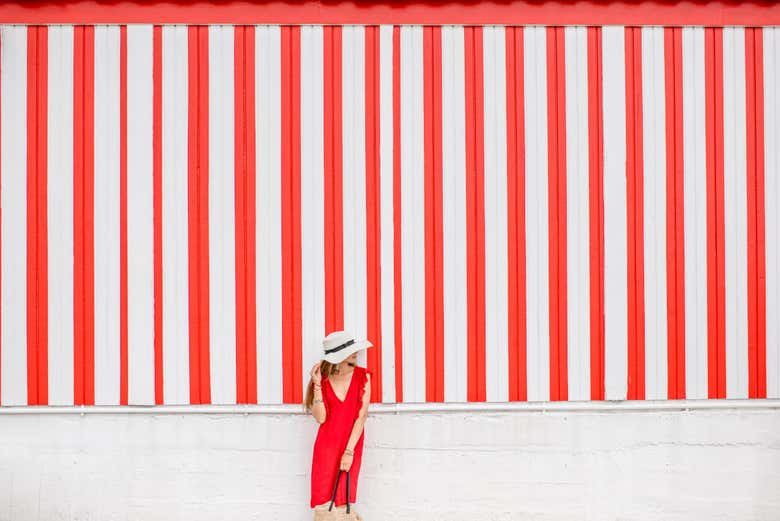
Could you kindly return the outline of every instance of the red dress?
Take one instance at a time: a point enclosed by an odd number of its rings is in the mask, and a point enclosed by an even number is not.
[[[327,378],[322,381],[323,402],[327,412],[326,421],[320,424],[314,445],[311,472],[311,495],[310,504],[311,508],[324,503],[330,503],[342,456],[361,408],[366,380],[367,369],[356,365],[343,403],[336,395]],[[355,503],[362,455],[364,432],[360,436],[354,449],[353,460],[349,471],[350,481],[350,504]],[[346,504],[346,474],[341,475],[336,496],[335,506]]]

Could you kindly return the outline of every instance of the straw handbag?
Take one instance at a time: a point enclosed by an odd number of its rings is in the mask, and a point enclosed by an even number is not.
[[[346,472],[346,506],[338,507],[334,506],[339,480],[343,470],[339,470],[334,488],[331,502],[328,509],[320,508],[315,508],[314,521],[363,521],[363,519],[355,510],[350,508],[349,499],[349,471]]]

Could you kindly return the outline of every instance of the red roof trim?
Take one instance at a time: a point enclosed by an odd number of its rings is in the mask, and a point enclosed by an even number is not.
[[[543,0],[391,1],[351,1],[279,0],[260,3],[241,0],[188,1],[184,0],[154,1],[103,1],[75,0],[55,1],[35,0],[29,1],[11,0],[0,5],[0,23],[36,24],[77,23],[98,24],[102,23],[273,24],[489,24],[515,25],[528,24],[561,25],[703,25],[713,26],[734,25],[758,26],[780,25],[780,3],[756,0],[742,2],[731,0],[712,1],[706,0],[685,1],[657,0],[646,1],[572,0],[547,1]]]

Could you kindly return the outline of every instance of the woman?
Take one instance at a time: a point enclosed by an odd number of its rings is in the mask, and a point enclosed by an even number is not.
[[[322,359],[311,368],[311,379],[308,385],[304,406],[320,424],[314,445],[311,472],[311,485],[310,508],[327,508],[330,504],[339,470],[348,471],[350,480],[349,503],[353,504],[356,499],[364,436],[363,429],[367,415],[370,398],[370,372],[365,368],[356,365],[358,352],[373,345],[367,340],[356,340],[343,330],[329,334],[323,341]],[[346,473],[339,480],[334,506],[346,505]]]

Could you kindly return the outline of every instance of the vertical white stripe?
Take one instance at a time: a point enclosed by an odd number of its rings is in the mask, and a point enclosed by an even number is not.
[[[604,133],[604,264],[605,276],[604,287],[605,341],[605,399],[610,400],[625,400],[627,395],[627,292],[626,163],[626,128],[624,27],[620,26],[603,27],[602,37],[603,59],[603,111]]]
[[[72,405],[74,401],[73,314],[73,84],[73,28],[69,26],[53,26],[48,29],[48,74],[47,197],[48,314],[48,405]],[[99,395],[97,391],[99,380],[97,358],[101,346],[96,336],[96,404]],[[96,98],[95,151],[98,152],[98,102]],[[96,97],[98,93],[97,44],[96,40]],[[95,171],[100,172],[97,161]],[[10,308],[3,306],[3,313]]]
[[[442,45],[442,161],[444,284],[444,398],[447,402],[467,402],[467,308],[466,229],[465,117],[464,31],[462,27],[444,26],[441,31]]]
[[[96,26],[94,30],[94,244],[95,368],[95,405],[119,405],[120,391],[120,204],[120,123],[119,119],[120,93],[120,43],[118,26]],[[146,312],[152,317],[153,299],[149,297]],[[137,251],[145,244],[133,241],[133,248]],[[151,232],[151,204],[149,204],[148,223]],[[151,289],[152,273],[150,269],[147,287]],[[147,175],[151,185],[151,171]],[[151,234],[148,244],[151,252]],[[58,85],[48,91],[58,90]],[[65,198],[60,191],[57,196]],[[128,324],[134,328],[138,324]]]
[[[2,321],[0,355],[0,385],[1,405],[27,405],[27,293],[27,143],[27,28],[23,26],[0,26],[0,93],[0,118],[0,203],[2,207],[2,246],[0,272],[0,317]]]
[[[209,344],[211,380],[211,402],[217,404],[236,403],[236,346],[235,209],[235,178],[234,73],[234,30],[232,26],[209,26],[209,33],[209,214]]]
[[[379,110],[380,124],[380,183],[381,239],[380,244],[381,252],[382,360],[382,402],[395,402],[395,322],[394,219],[394,180],[393,131],[393,26],[380,26],[380,106]]]
[[[401,177],[402,206],[401,227],[402,254],[403,374],[403,398],[405,402],[424,402],[426,398],[425,390],[426,380],[425,347],[425,298],[424,169],[423,28],[419,26],[403,26],[401,30]]]
[[[303,347],[302,360],[303,386],[307,385],[310,378],[309,373],[313,364],[321,358],[321,346],[325,331],[324,229],[323,225],[324,205],[324,143],[323,139],[324,125],[323,28],[319,26],[305,26],[300,29],[301,103],[300,107],[301,121],[301,189],[302,321]]]
[[[165,404],[188,404],[190,399],[189,364],[189,331],[188,184],[188,28],[184,26],[165,26],[162,30],[162,250],[163,294],[162,304],[163,322],[163,391]],[[137,321],[142,324],[148,319],[147,310],[141,310],[142,304],[129,303],[129,309],[137,305]],[[147,332],[135,332],[139,347],[130,349],[138,349],[150,342]],[[134,335],[128,331],[131,347]],[[132,243],[128,242],[128,255],[132,250]],[[128,193],[128,208],[130,208],[130,194]],[[149,296],[149,289],[144,289],[145,294]],[[128,192],[131,185],[128,177]]]
[[[148,317],[153,300],[153,269],[152,265],[153,249],[152,181],[153,173],[153,109],[152,105],[153,93],[152,65],[153,61],[153,28],[149,25],[127,26],[127,122],[128,262],[128,404],[154,404],[154,352],[152,319]]]
[[[567,232],[567,344],[568,400],[590,400],[590,252],[589,179],[588,60],[587,27],[569,27],[565,29],[566,105],[566,183],[567,199],[566,210]]]
[[[743,28],[724,28],[723,32],[724,166],[725,273],[726,277],[725,299],[726,313],[726,398],[748,398],[748,386],[749,380],[747,338],[747,206],[746,167],[746,138],[745,41]]]
[[[366,197],[365,168],[366,164],[365,145],[365,38],[363,26],[343,26],[342,31],[342,134],[343,170],[342,175],[343,247],[343,277],[344,329],[359,338],[367,338],[367,326]],[[358,353],[358,365],[366,368],[366,349]]]
[[[780,398],[780,268],[780,191],[780,149],[777,145],[780,141],[780,82],[778,76],[780,72],[780,28],[763,28],[764,49],[764,98],[765,118],[764,122],[765,172],[765,203],[766,279],[766,358],[767,398]]]
[[[643,214],[644,228],[643,232],[644,250],[645,360],[646,399],[668,399],[667,314],[666,223],[666,111],[664,41],[664,27],[643,27],[642,32],[642,86],[643,116]]]
[[[683,132],[684,154],[684,208],[685,316],[685,359],[686,399],[704,399],[708,398],[707,377],[707,251],[706,246],[707,228],[705,124],[704,28],[683,28],[682,35],[683,67]]]
[[[485,242],[485,325],[486,400],[490,402],[508,402],[508,258],[507,205],[507,165],[505,28],[501,27],[484,27],[483,33],[484,105],[484,178]]]
[[[256,301],[258,403],[282,403],[282,320],[281,316],[282,296],[281,282],[282,276],[281,257],[281,51],[280,28],[272,26],[257,26],[255,37],[255,59],[256,161],[257,168],[255,194],[256,212]]]
[[[524,64],[526,161],[526,240],[527,250],[526,267],[527,293],[527,379],[528,401],[548,401],[550,396],[550,357],[548,233],[547,89],[546,27],[528,27],[524,32],[525,60]]]

